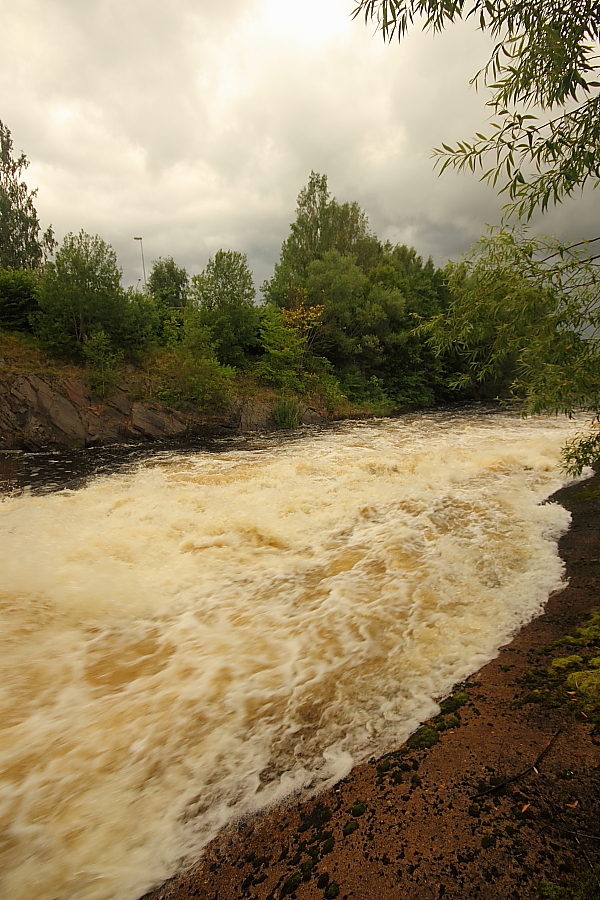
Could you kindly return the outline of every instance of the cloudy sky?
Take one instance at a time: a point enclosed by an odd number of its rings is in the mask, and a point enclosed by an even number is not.
[[[471,23],[462,23],[435,37],[416,32],[401,44],[386,45],[370,24],[351,18],[354,0],[101,0],[0,0],[0,119],[11,129],[16,150],[26,152],[31,164],[26,176],[29,187],[38,187],[37,207],[43,227],[52,222],[59,239],[71,230],[98,233],[116,248],[126,284],[136,284],[142,273],[139,244],[132,237],[143,236],[147,267],[156,257],[170,255],[193,274],[221,247],[246,252],[258,284],[270,274],[294,214],[296,196],[312,170],[328,174],[331,191],[340,200],[358,200],[379,237],[415,246],[423,256],[432,255],[438,264],[458,256],[489,224],[499,222],[502,200],[472,176],[448,172],[440,178],[432,170],[431,147],[469,137],[487,122],[486,95],[469,86],[469,80],[487,59],[490,43]],[[534,224],[537,230],[577,239],[600,232],[597,198],[589,194],[569,202]]]

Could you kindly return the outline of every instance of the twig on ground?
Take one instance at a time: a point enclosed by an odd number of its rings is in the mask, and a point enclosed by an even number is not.
[[[600,841],[600,836],[588,834],[583,832],[564,829],[558,827],[558,826],[548,823],[547,827],[557,831],[562,834],[566,834],[593,840],[596,841]]]
[[[520,779],[536,768],[550,748],[558,736],[563,730],[562,726],[552,737],[546,746],[531,765],[521,772],[505,780],[498,785],[494,785],[472,796],[470,799],[474,800],[495,792],[509,784],[514,782]]]
[[[589,857],[585,849],[582,845],[578,837],[576,835],[575,839],[581,850],[588,864],[590,869],[592,872],[597,883],[600,889],[600,880],[597,875],[596,870]]]

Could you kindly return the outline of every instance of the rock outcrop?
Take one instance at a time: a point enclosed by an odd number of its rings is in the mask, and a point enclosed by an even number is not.
[[[132,398],[131,386],[124,382],[116,387],[109,397],[103,400],[91,394],[84,381],[78,378],[19,374],[0,379],[0,449],[36,450],[51,447],[77,447],[124,442],[161,440],[223,429],[239,431],[265,430],[271,427],[272,399],[237,397],[230,409],[214,414],[199,411],[181,412],[154,401],[141,401]],[[302,418],[304,425],[325,422],[327,418],[311,407],[304,407]]]

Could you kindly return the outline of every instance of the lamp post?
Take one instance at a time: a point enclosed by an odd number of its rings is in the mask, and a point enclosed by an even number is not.
[[[145,264],[143,246],[143,237],[134,237],[134,240],[140,242],[141,253],[143,270],[144,282],[144,286],[147,287],[146,277]]]

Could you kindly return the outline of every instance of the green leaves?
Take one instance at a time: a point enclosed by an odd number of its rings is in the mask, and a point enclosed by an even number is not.
[[[596,185],[600,176],[600,98],[597,93],[600,83],[587,77],[598,70],[597,42],[600,37],[600,20],[596,2],[557,5],[553,0],[502,0],[495,2],[476,0],[469,6],[460,0],[360,0],[354,11],[354,17],[363,12],[366,20],[374,20],[386,39],[403,36],[416,17],[424,22],[423,27],[439,30],[459,18],[477,16],[481,30],[490,32],[497,40],[487,64],[471,79],[476,85],[482,83],[492,91],[488,104],[505,122],[493,123],[489,136],[477,132],[475,142],[457,142],[456,148],[445,144],[433,152],[440,173],[451,167],[461,170],[485,169],[481,177],[507,194],[509,201],[504,208],[506,216],[529,219],[535,210],[557,203],[591,181]],[[545,122],[523,111],[535,106],[544,112],[559,108],[563,111],[555,118]],[[484,161],[491,156],[495,164],[488,168]]]
[[[36,191],[29,191],[26,184],[21,180],[23,171],[30,165],[24,154],[15,158],[13,154],[13,144],[10,130],[0,120],[0,268],[10,267],[14,269],[38,268],[53,251],[56,244],[51,226],[42,234],[34,202]]]
[[[248,354],[252,354],[258,347],[258,312],[254,305],[255,289],[246,255],[237,251],[219,250],[208,262],[202,273],[193,277],[189,296],[192,303],[199,311],[202,323],[210,330],[218,359],[222,364],[242,368],[246,368]]]
[[[419,330],[439,354],[456,348],[466,365],[464,373],[456,378],[454,386],[464,388],[471,384],[492,384],[500,395],[523,402],[530,413],[559,412],[570,415],[577,409],[588,409],[596,419],[600,411],[600,281],[594,241],[565,245],[551,238],[530,237],[525,229],[493,230],[476,244],[460,263],[448,265],[447,274],[452,298],[445,313],[421,324]],[[572,461],[599,449],[596,437],[591,444],[579,441],[580,451],[574,450],[564,458],[573,472]]]

